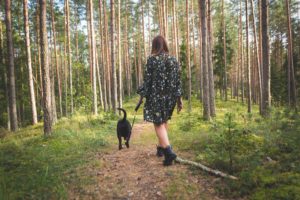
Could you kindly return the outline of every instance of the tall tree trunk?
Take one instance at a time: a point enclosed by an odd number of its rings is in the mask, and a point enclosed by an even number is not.
[[[246,57],[247,75],[247,86],[248,86],[247,90],[247,94],[248,102],[247,100],[248,109],[248,113],[251,113],[252,109],[251,92],[251,74],[250,61],[249,44],[249,23],[248,6],[248,0],[245,0],[245,6],[246,14],[245,12],[246,18]]]
[[[55,72],[53,64],[52,53],[51,43],[53,43],[52,38],[52,32],[50,29],[50,41],[49,50],[50,54],[49,63],[50,79],[51,95],[51,101],[52,119],[52,124],[55,124],[57,121],[57,113],[56,106],[55,89]]]
[[[168,43],[169,36],[168,38],[168,0],[163,0],[164,6],[163,5],[164,11],[164,22],[165,38]]]
[[[58,90],[59,104],[60,116],[64,115],[63,114],[62,107],[62,94],[61,81],[59,68],[58,61],[57,45],[56,40],[56,34],[55,21],[55,17],[53,8],[54,8],[53,0],[50,0],[51,18],[52,31],[53,35],[54,51],[55,58],[56,74],[58,86]]]
[[[144,60],[147,58],[146,55],[146,45],[145,34],[145,30],[144,15],[144,0],[141,0],[141,7],[142,11],[141,9],[142,19],[142,28],[143,44],[143,55],[144,53],[143,57],[143,61]]]
[[[3,94],[5,95],[6,101],[7,107],[6,105],[7,115],[7,128],[10,132],[11,129],[10,122],[10,117],[9,112],[10,114],[9,107],[9,96],[8,92],[7,75],[7,70],[5,68],[5,62],[3,48],[4,50],[3,37],[3,32],[2,21],[0,21],[0,64],[2,69],[3,67],[2,75],[3,83],[2,81],[3,87]]]
[[[148,41],[149,39],[148,44],[148,55],[152,54],[151,53],[151,37],[152,39],[151,28],[150,15],[151,5],[151,1],[148,1]]]
[[[122,57],[121,50],[122,52],[121,37],[121,30],[120,32],[121,26],[121,2],[122,1],[118,0],[118,28],[117,32],[118,40],[118,59],[119,77],[119,92],[118,90],[119,96],[118,94],[119,99],[118,100],[119,104],[119,108],[122,108],[122,93],[123,89],[122,78]],[[146,44],[145,42],[144,46]],[[146,50],[145,51],[146,53]]]
[[[88,57],[90,72],[90,78],[91,86],[91,90],[93,90],[93,69],[92,60],[91,39],[91,35],[90,18],[90,8],[89,3],[90,1],[88,0],[86,3],[86,15],[87,23],[88,39],[88,43],[89,59]]]
[[[210,120],[210,109],[209,90],[209,84],[208,67],[207,62],[208,64],[207,57],[207,40],[208,42],[207,35],[207,27],[206,8],[206,0],[199,0],[199,6],[200,10],[199,10],[201,18],[201,22],[202,42],[202,58],[203,78],[203,116],[205,120]]]
[[[5,0],[5,12],[6,18],[5,16],[6,22],[6,27],[7,43],[7,47],[8,53],[7,51],[8,57],[8,87],[9,105],[11,129],[12,131],[16,131],[18,128],[18,124],[16,100],[16,91],[15,76],[14,55],[13,46],[12,29],[11,22],[12,24],[11,17],[11,0]]]
[[[126,42],[124,43],[126,44],[125,49],[126,66],[127,72],[127,76],[126,80],[128,80],[127,83],[127,91],[129,96],[131,96],[132,81],[131,77],[131,64],[129,54],[129,46],[130,42],[128,28],[128,8],[127,3],[128,5],[128,0],[126,0],[126,4],[125,5],[126,9],[125,14],[126,12],[125,21],[125,31],[124,35],[125,39]]]
[[[295,77],[294,65],[293,58],[293,47],[292,28],[291,23],[290,8],[290,4],[289,0],[285,0],[286,4],[287,23],[288,29],[288,70],[289,74],[288,75],[289,78],[288,83],[288,96],[289,102],[288,100],[289,106],[296,108],[297,104],[296,84]]]
[[[190,57],[190,42],[189,25],[189,5],[188,0],[186,0],[186,38],[187,46],[186,44],[187,50],[187,70],[188,74],[187,72],[188,91],[188,110],[190,113],[191,109],[191,92],[192,88],[191,79],[191,74]]]
[[[113,85],[112,89],[113,95],[112,94],[113,100],[113,110],[116,114],[117,110],[117,76],[115,62],[115,13],[114,4],[114,0],[110,0],[111,12],[111,23],[110,21],[111,29],[111,65],[113,82],[112,87]]]
[[[136,82],[135,80],[136,84],[135,82],[136,90],[137,90],[139,86],[139,73],[137,61],[137,45],[135,37],[133,41],[134,61],[134,66],[135,76]]]
[[[207,19],[208,35],[208,39],[207,44],[208,42],[207,49],[208,47],[207,56],[208,69],[209,83],[209,96],[210,104],[209,102],[210,108],[210,114],[213,118],[214,117],[216,116],[215,105],[215,100],[214,81],[213,63],[212,56],[212,48],[213,44],[212,37],[212,28],[211,9],[211,2],[210,0],[206,0],[208,1],[208,10]]]
[[[201,27],[202,29],[201,21],[201,17],[199,17],[198,28],[198,38],[199,54],[199,75],[198,73],[199,79],[199,98],[202,103],[203,101],[203,76],[202,59],[202,34]],[[198,2],[199,11],[200,10],[200,6]]]
[[[197,65],[196,47],[195,34],[196,32],[194,26],[195,28],[195,18],[194,13],[195,15],[194,8],[194,4],[192,0],[191,5],[191,15],[192,13],[191,19],[192,17],[191,21],[192,29],[191,27],[192,31],[191,30],[192,34],[192,41],[193,57],[193,68],[198,68],[196,67]]]
[[[239,19],[240,27],[240,31],[241,47],[240,55],[241,57],[241,72],[240,76],[241,84],[241,95],[242,93],[241,98],[243,103],[244,101],[244,47],[243,40],[244,42],[243,35],[243,30],[242,13],[242,0],[240,0],[240,21]]]
[[[263,73],[262,58],[262,30],[261,32],[262,28],[261,9],[261,1],[258,1],[258,7],[259,23],[259,30],[258,37],[259,35],[258,46],[259,56],[260,64],[261,80],[261,84],[263,84]],[[263,88],[262,91],[263,93]]]
[[[176,11],[175,13],[176,7],[176,0],[172,0],[172,25],[173,29],[172,27],[173,36],[174,52],[174,53],[175,54],[177,61],[179,57],[178,52],[177,34],[176,19]]]
[[[67,59],[66,61],[67,55],[67,18],[66,14],[65,14],[64,19],[64,51],[64,66],[63,68],[64,78],[65,76],[64,81],[65,99],[65,115],[68,115],[68,80]],[[66,9],[67,9],[66,3],[68,2],[64,1],[64,13],[66,13],[67,13]]]
[[[109,111],[112,105],[112,96],[111,91],[112,93],[111,80],[111,71],[109,65],[110,67],[109,50],[109,40],[108,29],[108,25],[106,13],[106,1],[103,1],[103,5],[104,23],[104,32],[105,42],[105,46],[106,64],[107,62],[106,71],[107,85],[107,89],[108,95],[107,93],[108,105],[108,106]]]
[[[240,87],[240,82],[242,81],[240,76],[240,72],[242,67],[242,53],[241,55],[242,47],[242,36],[241,34],[242,30],[241,13],[241,0],[240,2],[239,14],[238,21],[238,50],[237,54],[238,58],[238,62],[237,69],[238,67],[237,74],[237,84],[236,88],[237,92],[237,102],[239,102],[239,98],[240,94],[239,89],[240,89],[239,85]]]
[[[253,28],[254,44],[255,51],[256,55],[256,63],[258,70],[257,69],[258,75],[258,80],[259,86],[258,84],[259,90],[259,104],[260,114],[261,112],[261,97],[262,93],[261,76],[261,70],[260,72],[261,66],[259,65],[261,65],[259,57],[258,43],[257,38],[256,23],[255,19],[254,6],[253,0],[250,0],[251,6],[252,22]]]
[[[270,68],[269,47],[269,18],[269,10],[268,12],[269,6],[269,0],[261,0],[261,20],[262,50],[262,64],[263,72],[262,93],[262,115],[264,116],[268,116],[269,114],[269,109],[271,105],[270,90]]]
[[[92,80],[93,98],[93,114],[96,115],[98,114],[97,99],[97,93],[96,82],[97,84],[96,75],[96,51],[95,40],[94,31],[93,14],[93,0],[89,0],[89,9],[88,7],[89,12],[89,16],[90,20],[89,19],[90,27],[91,47],[91,55],[90,55],[92,59]]]
[[[30,41],[28,16],[28,0],[23,0],[23,4],[24,20],[25,37],[26,43],[27,62],[28,72],[29,85],[30,97],[31,107],[32,119],[32,123],[35,124],[37,123],[37,116],[36,103],[34,85],[33,80],[32,67],[31,58]]]
[[[224,83],[223,88],[225,96],[225,101],[227,101],[227,56],[226,39],[226,32],[225,15],[224,4],[224,0],[222,0],[222,21],[223,37],[223,53],[224,69]]]
[[[160,35],[164,35],[163,30],[162,14],[161,7],[161,1],[159,0],[156,1],[158,14],[159,29],[159,33]]]
[[[39,100],[40,104],[40,107],[43,107],[42,102],[43,96],[42,75],[41,61],[41,57],[40,40],[40,12],[39,3],[37,3],[36,12],[36,29],[37,45],[38,61],[39,80],[40,96]]]
[[[51,95],[51,87],[50,74],[48,62],[48,45],[47,36],[46,17],[46,13],[47,1],[45,0],[39,0],[40,8],[40,33],[41,61],[42,68],[43,84],[43,100],[44,122],[44,132],[45,136],[51,135],[52,124],[52,120]]]
[[[99,89],[100,103],[101,107],[103,108],[104,105],[103,98],[102,85],[100,69],[98,55],[97,50],[96,53],[96,70],[97,74],[96,74],[98,82]]]
[[[70,102],[71,114],[73,114],[73,108],[74,110],[73,101],[73,88],[72,65],[72,55],[71,44],[70,27],[70,11],[69,0],[66,0],[66,20],[67,38],[67,44],[68,62],[69,73],[70,89]]]
[[[102,0],[99,0],[99,19],[100,21],[99,26],[100,24],[99,29],[100,34],[101,48],[102,65],[103,67],[103,91],[104,107],[104,111],[107,111],[108,107],[107,98],[107,85],[106,87],[107,81],[105,80],[106,68],[107,64],[106,62],[105,45],[105,40],[103,28],[102,10],[103,4]]]

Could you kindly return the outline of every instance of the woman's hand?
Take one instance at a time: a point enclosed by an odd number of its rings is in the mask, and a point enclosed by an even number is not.
[[[180,97],[178,97],[177,102],[177,113],[178,113],[182,110],[183,106],[182,98]]]
[[[139,103],[138,101],[139,105],[141,103],[143,103],[143,96],[140,96]]]
[[[137,111],[142,103],[143,103],[143,96],[142,97],[141,95],[138,103],[135,109],[135,111]]]

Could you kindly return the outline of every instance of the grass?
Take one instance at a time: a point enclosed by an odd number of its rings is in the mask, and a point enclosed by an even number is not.
[[[211,120],[206,122],[202,120],[202,106],[196,99],[192,99],[192,113],[183,112],[179,115],[175,115],[170,123],[170,139],[175,149],[179,150],[184,156],[188,156],[192,159],[214,168],[221,170],[239,177],[240,181],[235,181],[223,180],[216,183],[219,194],[229,198],[246,197],[250,199],[300,199],[300,148],[299,144],[300,138],[300,119],[298,114],[283,108],[274,108],[271,112],[271,116],[267,118],[262,118],[258,113],[258,107],[254,105],[252,114],[248,114],[246,105],[242,103],[238,103],[234,100],[230,100],[226,102],[218,100],[216,102],[217,110],[217,117]],[[228,116],[232,116],[232,121],[228,123]]]
[[[0,140],[0,199],[67,199],[67,183],[69,182],[81,184],[82,180],[74,174],[75,169],[93,162],[92,157],[96,152],[100,151],[108,146],[112,136],[115,136],[115,124],[116,118],[109,114],[101,114],[97,117],[87,116],[83,116],[78,114],[70,118],[62,118],[55,126],[51,137],[45,138],[42,131],[42,124],[25,128],[13,134],[8,134]]]
[[[215,186],[220,195],[228,198],[245,197],[251,199],[299,199],[300,193],[300,147],[298,141],[300,141],[300,119],[298,115],[283,108],[273,109],[271,117],[265,119],[259,116],[257,106],[253,106],[253,114],[247,114],[247,105],[230,100],[225,102],[217,100],[216,107],[217,117],[209,121],[203,121],[202,114],[202,104],[196,99],[192,99],[192,110],[189,114],[185,108],[179,115],[175,110],[170,125],[169,134],[173,147],[180,155],[239,177],[239,181],[220,180],[216,182]],[[80,111],[70,118],[61,118],[54,127],[52,137],[44,138],[42,131],[42,124],[23,128],[16,133],[9,133],[2,131],[0,142],[0,199],[67,199],[69,186],[79,189],[85,185],[93,184],[94,180],[88,176],[83,176],[87,166],[100,168],[104,164],[94,159],[95,155],[109,150],[116,144],[115,135],[115,126],[117,117],[110,113],[101,112],[97,118]],[[187,198],[191,193],[198,194],[197,187],[181,182],[185,175],[183,174],[165,189],[166,195],[169,199]],[[138,100],[137,95],[133,98],[126,99],[124,106],[128,113],[128,118],[132,123],[135,104]],[[147,134],[141,136],[141,144],[154,139]],[[137,114],[136,123],[142,121],[144,112],[140,109]],[[195,169],[191,169],[196,174],[201,172]],[[187,108],[187,102],[184,100],[184,107]],[[230,114],[232,121],[227,121]],[[231,126],[231,133],[227,130]]]

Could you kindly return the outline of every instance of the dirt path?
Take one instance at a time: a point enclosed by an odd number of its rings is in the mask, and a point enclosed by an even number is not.
[[[133,133],[129,149],[124,148],[121,151],[117,150],[117,144],[103,155],[103,152],[97,156],[99,160],[98,166],[91,167],[88,169],[84,169],[86,176],[96,176],[95,181],[80,189],[74,190],[68,194],[71,199],[131,199],[135,200],[162,199],[205,199],[210,200],[219,199],[213,190],[212,183],[216,178],[198,175],[200,173],[195,174],[185,166],[178,164],[173,165],[169,167],[163,167],[162,162],[163,158],[158,158],[154,155],[156,154],[154,130],[152,124],[146,123],[141,123],[134,126]]]

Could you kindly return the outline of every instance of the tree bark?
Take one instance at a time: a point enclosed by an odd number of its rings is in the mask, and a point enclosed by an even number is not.
[[[262,50],[262,64],[263,72],[262,93],[262,115],[264,116],[268,116],[269,114],[269,109],[271,105],[270,90],[270,68],[269,47],[269,18],[269,10],[268,12],[269,6],[269,0],[261,0],[261,20]]]
[[[49,42],[50,40],[49,51],[49,56],[50,54],[49,63],[50,78],[51,96],[51,100],[52,120],[52,124],[55,124],[57,121],[57,113],[56,106],[55,89],[55,72],[53,64],[52,49],[52,45],[50,44],[53,44],[52,32],[51,30],[53,29],[50,29],[50,37]]]
[[[246,18],[246,58],[247,76],[247,87],[248,85],[247,92],[247,101],[248,113],[251,113],[252,109],[251,91],[251,72],[250,63],[249,42],[249,23],[248,6],[248,0],[245,0],[245,6],[246,14],[245,12]]]
[[[108,104],[108,108],[110,111],[112,104],[112,96],[111,91],[112,93],[111,80],[111,71],[109,65],[110,65],[109,52],[109,44],[108,27],[107,29],[108,25],[106,14],[106,1],[103,1],[103,5],[104,23],[104,28],[105,46],[105,53],[107,66],[106,67],[107,89],[108,95],[107,93]]]
[[[106,64],[107,59],[106,61],[105,46],[105,39],[104,34],[105,34],[103,30],[103,25],[102,10],[103,4],[102,0],[99,0],[99,19],[100,21],[99,26],[100,24],[99,29],[100,34],[101,48],[102,65],[103,67],[103,93],[104,107],[104,111],[107,111],[108,107],[107,92],[107,82],[105,78],[107,62]]]
[[[31,57],[30,42],[29,28],[28,15],[28,0],[23,0],[23,4],[24,22],[25,37],[26,45],[27,62],[28,72],[29,85],[30,97],[31,106],[32,120],[32,124],[36,124],[37,122],[37,117],[36,102],[34,86],[33,80],[32,67]]]
[[[67,58],[67,26],[67,18],[66,13],[67,13],[66,9],[67,9],[66,3],[68,2],[64,1],[64,14],[65,12],[64,21],[64,66],[63,68],[64,78],[65,76],[64,80],[65,100],[65,115],[68,115],[68,83],[67,62],[66,58]]]
[[[207,62],[208,64],[207,57],[207,40],[208,42],[207,35],[207,27],[206,8],[206,0],[199,0],[199,6],[200,10],[199,10],[201,18],[201,22],[202,42],[202,59],[203,79],[203,116],[205,120],[210,120],[210,109],[209,90],[208,69]]]
[[[227,174],[218,170],[215,170],[205,166],[200,163],[198,163],[188,160],[183,159],[179,157],[177,157],[175,161],[180,163],[183,164],[190,165],[194,167],[200,168],[200,169],[216,176],[230,179],[234,180],[238,180],[238,178],[234,176]]]
[[[111,12],[111,23],[110,21],[111,29],[111,66],[113,82],[112,87],[113,109],[114,113],[118,112],[117,111],[117,76],[115,62],[115,15],[114,0],[110,0]]]
[[[89,21],[90,30],[91,46],[91,55],[90,55],[92,59],[91,58],[92,64],[92,81],[93,99],[93,113],[94,115],[98,115],[97,96],[97,88],[96,83],[97,85],[96,74],[96,52],[95,39],[94,32],[93,13],[93,0],[89,0]]]
[[[71,44],[70,27],[70,11],[69,0],[66,0],[66,21],[67,39],[67,44],[68,62],[69,73],[70,89],[70,100],[71,116],[73,113],[74,106],[73,103],[73,84],[72,67],[72,53]]]
[[[241,72],[240,76],[241,84],[241,99],[243,103],[244,101],[244,48],[243,41],[244,43],[243,34],[243,30],[242,13],[242,0],[240,0],[240,17],[239,21],[240,25],[239,24],[240,28],[240,33],[241,49],[240,53],[241,59]]]
[[[98,82],[99,89],[100,103],[100,104],[103,109],[104,104],[103,99],[102,84],[100,69],[98,55],[97,50],[96,53],[96,70],[97,74],[96,74]]]
[[[256,55],[256,63],[258,70],[257,69],[258,75],[258,80],[259,86],[258,84],[259,90],[259,104],[260,114],[261,112],[261,97],[262,93],[261,78],[261,70],[260,72],[261,66],[259,65],[261,65],[259,57],[258,43],[257,38],[256,23],[255,19],[254,6],[253,0],[250,0],[251,6],[252,22],[253,28],[254,44],[255,51]]]
[[[11,129],[12,131],[16,131],[18,128],[17,108],[16,103],[16,91],[15,76],[14,55],[13,44],[11,18],[11,0],[5,0],[5,11],[6,27],[7,43],[7,47],[8,53],[7,51],[8,57],[8,87],[9,105]]]
[[[145,34],[145,30],[144,15],[144,0],[141,0],[141,7],[142,11],[141,9],[142,19],[142,28],[143,44],[143,59],[145,62],[146,57],[147,59],[146,52],[146,45]]]
[[[55,19],[55,17],[53,7],[54,7],[53,0],[50,1],[51,17],[51,21],[53,37],[54,49],[55,62],[56,68],[56,74],[58,86],[58,90],[59,104],[60,116],[64,115],[63,114],[62,107],[62,94],[61,81],[59,68],[58,59],[57,47],[56,36]]]
[[[197,18],[199,19],[198,26],[198,38],[199,54],[199,75],[198,73],[199,79],[199,98],[202,103],[203,101],[203,76],[202,59],[202,35],[201,26],[202,28],[201,21],[201,17]],[[200,6],[198,2],[199,11],[200,10]]]
[[[44,132],[45,136],[51,135],[52,125],[52,116],[51,99],[51,87],[50,74],[48,62],[48,45],[47,36],[46,17],[46,13],[47,1],[45,0],[39,0],[40,8],[40,35],[41,61],[42,68],[43,86],[43,100],[44,122]]]
[[[127,83],[127,91],[129,96],[131,96],[132,83],[131,68],[131,64],[129,54],[130,38],[128,30],[128,17],[127,12],[128,14],[128,8],[127,3],[128,5],[128,0],[126,0],[126,6],[125,4],[126,9],[125,24],[125,32],[124,36],[126,41],[125,44],[126,44],[125,49],[126,66],[127,72],[127,79],[126,77]]]
[[[10,114],[9,107],[9,96],[8,92],[7,75],[7,70],[5,68],[5,62],[3,48],[4,50],[3,37],[3,30],[2,23],[0,20],[0,64],[2,69],[3,67],[2,75],[3,83],[2,81],[3,87],[3,94],[5,97],[6,102],[7,118],[7,128],[10,132],[11,129],[10,122],[10,117],[9,112]]]
[[[172,26],[173,26],[172,30],[173,36],[174,52],[174,53],[175,54],[177,61],[179,57],[178,52],[177,34],[176,19],[176,11],[175,13],[176,7],[176,0],[172,0]]]
[[[216,116],[215,105],[215,100],[214,81],[214,74],[213,70],[212,49],[213,44],[212,35],[212,28],[211,9],[211,2],[210,0],[206,0],[208,1],[208,12],[207,17],[208,35],[208,42],[207,49],[208,47],[207,58],[208,66],[209,84],[209,96],[210,104],[209,102],[210,108],[210,114],[213,118],[214,117]]]
[[[118,28],[117,32],[118,40],[118,59],[119,77],[119,82],[118,101],[119,105],[118,103],[119,108],[122,108],[122,93],[123,89],[122,76],[122,57],[121,50],[122,52],[121,37],[121,4],[121,0],[118,0]],[[144,46],[146,44],[145,42]],[[146,50],[145,51],[146,53]]]
[[[289,96],[288,100],[289,106],[296,108],[297,106],[297,100],[295,75],[294,65],[293,58],[293,46],[292,29],[290,11],[290,4],[289,0],[285,0],[286,4],[286,8],[288,32],[288,70],[289,74],[288,75],[289,78],[288,83],[288,96]]]
[[[224,7],[224,0],[222,0],[222,21],[223,37],[223,50],[224,72],[224,84],[223,88],[225,96],[225,101],[227,101],[227,55],[226,38],[226,29]]]
[[[191,112],[191,92],[192,88],[191,79],[191,74],[190,57],[190,45],[189,22],[189,5],[188,0],[186,0],[186,39],[187,45],[186,43],[187,54],[186,52],[187,58],[186,56],[187,62],[187,73],[188,91],[188,112]]]

